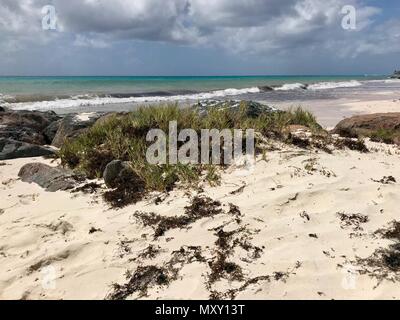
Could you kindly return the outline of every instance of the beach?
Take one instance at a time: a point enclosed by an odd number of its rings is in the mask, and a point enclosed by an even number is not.
[[[249,168],[237,163],[224,169],[219,184],[211,185],[203,181],[197,187],[189,188],[179,184],[168,192],[150,192],[137,202],[116,208],[105,201],[103,195],[109,189],[102,178],[89,177],[77,187],[51,192],[35,183],[24,182],[20,171],[23,166],[35,163],[59,169],[60,158],[28,157],[0,161],[0,263],[3,271],[0,276],[0,299],[280,299],[399,299],[397,261],[387,263],[386,256],[397,258],[397,205],[400,200],[398,185],[400,179],[399,148],[397,144],[386,144],[365,139],[366,152],[353,140],[344,140],[347,147],[328,149],[303,142],[313,135],[301,124],[298,132],[302,138],[288,142],[273,138],[268,141],[268,149],[256,157],[256,163]],[[397,83],[381,81],[378,88],[370,82],[359,86],[319,90],[294,88],[223,97],[217,101],[240,98],[256,98],[271,113],[270,105],[284,111],[299,105],[312,112],[323,129],[332,130],[341,120],[357,115],[396,112],[400,109],[400,91]],[[76,138],[88,128],[108,117],[107,112],[119,113],[137,109],[138,103],[97,104],[55,109],[43,108],[38,111],[21,111],[30,103],[6,104],[11,118],[15,112],[31,121],[31,112],[46,126],[43,137],[29,136],[17,129],[15,134],[30,142],[33,137],[42,141],[39,151],[52,154],[62,146],[55,142],[59,133]],[[160,231],[160,223],[177,223]],[[177,101],[180,106],[188,107],[189,101]],[[31,110],[36,110],[37,104],[30,102]],[[58,130],[47,130],[56,123]],[[194,210],[203,210],[203,217]],[[49,152],[47,145],[53,143]]]
[[[234,297],[239,299],[399,299],[398,284],[385,280],[381,282],[370,274],[359,274],[360,267],[354,260],[371,256],[376,249],[388,246],[392,241],[381,239],[373,233],[379,229],[386,228],[397,216],[397,205],[400,199],[397,184],[378,182],[385,176],[400,177],[398,162],[400,151],[392,146],[370,143],[369,147],[375,151],[367,155],[354,151],[338,151],[331,155],[280,145],[280,150],[268,153],[265,160],[259,159],[251,173],[243,175],[240,168],[230,168],[223,174],[221,186],[207,187],[200,194],[221,202],[224,212],[232,203],[241,211],[240,222],[228,214],[223,213],[215,217],[202,219],[183,229],[170,230],[162,237],[154,240],[152,228],[143,226],[134,216],[136,211],[153,212],[167,216],[182,215],[186,207],[198,192],[179,190],[169,193],[160,205],[154,204],[155,195],[134,205],[118,210],[109,209],[98,194],[73,194],[61,191],[53,193],[47,192],[35,184],[28,184],[18,180],[18,172],[25,163],[40,162],[55,166],[57,162],[35,158],[4,161],[0,168],[1,175],[0,256],[2,268],[0,283],[0,299],[105,299],[112,291],[112,283],[126,283],[125,274],[141,265],[165,265],[181,248],[198,247],[204,259],[212,259],[216,249],[216,228],[223,226],[225,231],[237,231],[234,237],[245,238],[251,248],[261,248],[258,255],[239,246],[229,259],[240,265],[246,279],[267,276],[241,289],[244,281],[222,281],[212,287],[214,291],[225,292],[229,289],[238,289]],[[167,286],[150,287],[146,299],[207,299],[211,296],[205,280],[210,270],[206,262],[188,261],[179,266],[177,279]],[[351,221],[347,224],[341,220],[341,215],[360,214],[368,216],[368,222]],[[153,256],[142,255],[150,245],[157,249]],[[46,284],[47,277],[52,277],[53,285]],[[128,297],[134,299],[139,297],[134,294]],[[306,163],[312,163],[312,170]]]

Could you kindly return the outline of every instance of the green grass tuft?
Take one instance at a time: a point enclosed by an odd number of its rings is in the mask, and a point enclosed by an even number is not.
[[[58,154],[63,164],[84,174],[90,178],[101,178],[106,165],[111,161],[116,159],[130,162],[133,170],[142,180],[144,184],[145,191],[170,191],[178,182],[185,185],[195,185],[202,179],[213,185],[217,185],[220,179],[218,166],[208,165],[187,165],[183,164],[171,165],[151,165],[146,160],[146,150],[151,143],[146,142],[146,135],[150,129],[158,128],[168,134],[170,121],[177,121],[178,131],[188,128],[196,130],[200,136],[200,129],[252,129],[268,137],[281,137],[287,125],[303,125],[313,129],[321,129],[313,115],[299,107],[285,112],[264,113],[256,118],[247,116],[245,104],[241,105],[240,110],[235,112],[229,109],[210,109],[205,116],[199,115],[197,110],[190,108],[183,109],[175,105],[163,105],[140,108],[136,111],[121,115],[110,116],[98,122],[86,132],[73,140],[66,141],[60,150]]]

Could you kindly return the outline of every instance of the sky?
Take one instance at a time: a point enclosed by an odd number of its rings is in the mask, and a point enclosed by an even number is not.
[[[400,69],[400,2],[396,0],[112,0],[0,0],[0,75],[50,75],[54,76],[85,75],[176,76],[239,75],[299,75],[390,74],[395,68]],[[355,9],[353,17],[350,11],[341,11],[346,6],[351,6]],[[48,9],[43,10],[46,5],[55,9],[55,16]],[[352,28],[343,28],[343,23],[348,26],[350,22]]]

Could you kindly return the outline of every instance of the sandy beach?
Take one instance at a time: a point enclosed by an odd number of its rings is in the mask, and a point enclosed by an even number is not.
[[[346,98],[318,100],[284,102],[275,104],[279,108],[284,110],[293,107],[301,105],[304,106],[315,114],[320,124],[329,130],[334,128],[337,123],[345,118],[357,115],[364,114],[395,112],[399,112],[400,108],[400,92],[389,92],[381,91],[382,95],[376,94],[372,97],[367,97],[355,99]]]
[[[190,191],[179,189],[162,196],[161,204],[155,200],[159,194],[152,194],[142,201],[119,210],[110,209],[98,194],[71,193],[64,191],[50,193],[35,185],[18,180],[18,171],[25,163],[40,162],[54,166],[58,163],[40,158],[33,158],[4,161],[0,162],[0,262],[2,269],[0,277],[0,299],[105,299],[113,293],[113,284],[125,285],[127,272],[132,272],[140,266],[170,266],[175,257],[176,278],[167,285],[150,285],[145,296],[134,293],[127,299],[209,299],[211,294],[238,299],[398,299],[400,294],[398,283],[380,279],[365,270],[357,259],[367,259],[379,248],[386,248],[394,242],[377,236],[376,231],[390,226],[390,222],[398,218],[397,209],[400,198],[398,183],[384,177],[400,178],[399,153],[398,147],[368,142],[371,152],[366,154],[348,150],[336,151],[332,154],[301,149],[279,144],[263,158],[258,158],[256,165],[249,170],[234,166],[227,169],[219,186]],[[220,202],[221,214],[195,221],[186,228],[169,230],[162,236],[156,238],[152,227],[145,227],[134,212],[157,213],[164,216],[181,216],[194,197],[201,195]],[[232,249],[228,259],[240,267],[242,275],[238,279],[210,281],[209,261],[213,260],[218,250],[218,230],[231,234],[228,242]],[[185,259],[195,251],[202,259]],[[237,207],[235,215],[230,212],[231,204]]]

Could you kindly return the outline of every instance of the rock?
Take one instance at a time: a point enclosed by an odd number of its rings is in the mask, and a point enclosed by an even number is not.
[[[2,106],[0,106],[0,112],[6,112],[8,109]]]
[[[60,122],[59,127],[55,136],[52,142],[52,146],[61,147],[65,141],[65,140],[77,137],[84,132],[94,124],[100,117],[104,115],[104,113],[98,113],[92,112],[94,113],[70,114],[66,115]]]
[[[196,108],[201,116],[205,116],[210,108],[219,109],[223,110],[226,109],[232,110],[234,112],[239,111],[242,106],[247,107],[246,111],[246,115],[252,118],[256,118],[263,113],[280,112],[274,108],[257,102],[251,101],[230,100],[226,101],[212,100],[203,100],[192,106],[192,107]]]
[[[141,179],[132,169],[129,163],[130,162],[126,162],[118,160],[112,160],[106,167],[103,173],[103,176],[106,186],[110,188],[115,188],[119,187],[123,183],[127,183],[132,182],[141,181]]]
[[[274,91],[274,88],[270,86],[260,86],[259,89],[263,92]]]
[[[43,130],[43,135],[48,143],[51,144],[55,137],[60,127],[61,123],[62,120],[58,120],[53,122]]]
[[[397,71],[394,71],[393,75],[390,76],[390,78],[395,79],[400,79],[400,70],[395,70]]]
[[[338,123],[333,132],[342,136],[349,137],[365,136],[369,136],[376,131],[384,129],[384,130],[397,131],[400,133],[400,113],[379,113],[377,114],[373,114],[354,116],[350,118],[345,119]]]
[[[6,110],[0,113],[0,136],[3,138],[7,138],[32,144],[44,145],[49,143],[51,141],[46,141],[46,137],[42,133],[51,123],[60,119],[54,112],[24,111]]]
[[[6,160],[19,158],[36,157],[50,155],[54,154],[54,150],[47,147],[27,143],[18,141],[12,139],[4,138],[0,138],[0,160]]]
[[[52,167],[42,163],[30,163],[23,166],[20,170],[18,174],[22,181],[30,183],[35,183],[50,192],[55,192],[61,190],[66,190],[73,189],[82,179],[74,174],[72,171],[63,168],[57,167]]]

